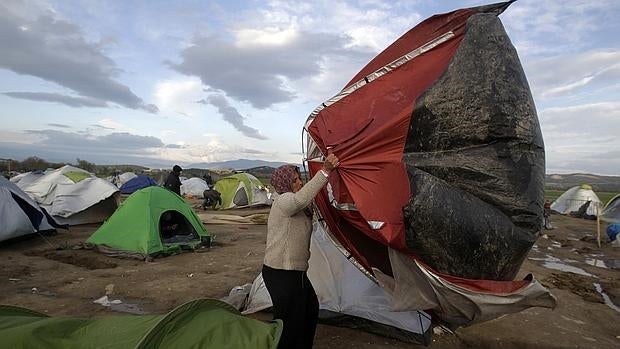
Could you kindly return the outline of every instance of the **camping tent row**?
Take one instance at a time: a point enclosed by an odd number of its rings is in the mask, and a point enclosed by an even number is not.
[[[48,171],[27,183],[24,182],[27,177],[17,181],[17,185],[61,224],[71,225],[102,222],[112,214],[118,205],[118,188],[106,180],[97,177],[87,171],[67,165],[55,170]]]
[[[14,183],[0,176],[0,241],[4,241],[13,238],[38,232],[54,230],[58,225],[52,217]]]
[[[583,185],[571,187],[561,195],[552,203],[551,208],[552,210],[562,214],[569,214],[577,211],[586,203],[590,202],[585,213],[591,216],[597,216],[602,208],[602,203],[590,185],[582,184]]]

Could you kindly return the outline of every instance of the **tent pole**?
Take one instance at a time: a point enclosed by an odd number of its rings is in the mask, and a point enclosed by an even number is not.
[[[600,225],[600,212],[596,212],[599,213],[597,216],[597,239],[598,247],[601,248],[601,240]]]
[[[597,239],[598,247],[601,248],[601,242],[600,223],[600,208],[601,204],[599,203],[597,203],[596,207],[597,225]]]

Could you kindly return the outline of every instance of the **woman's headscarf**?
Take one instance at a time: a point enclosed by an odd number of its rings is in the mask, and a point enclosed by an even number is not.
[[[292,192],[292,185],[295,178],[299,173],[297,166],[293,165],[284,165],[277,168],[272,175],[271,180],[271,184],[277,193],[280,194],[287,192]]]

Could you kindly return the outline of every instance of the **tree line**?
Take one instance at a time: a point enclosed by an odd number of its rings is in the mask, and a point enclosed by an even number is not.
[[[50,162],[36,156],[31,156],[21,161],[10,159],[0,159],[0,173],[7,175],[11,175],[15,173],[22,173],[31,171],[44,170],[51,168],[55,169],[67,165],[71,165],[82,169],[97,175],[110,175],[116,172],[134,172],[144,170],[145,167],[134,165],[98,165],[83,159],[77,158],[74,163],[64,162]]]

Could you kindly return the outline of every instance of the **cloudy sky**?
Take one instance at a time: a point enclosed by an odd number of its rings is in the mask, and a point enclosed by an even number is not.
[[[33,155],[56,161],[71,161],[77,157],[99,163],[157,164],[168,160],[183,164],[231,160],[241,158],[300,163],[301,127],[313,108],[339,91],[352,76],[386,46],[422,20],[434,14],[491,2],[477,1],[390,0],[328,1],[192,1],[2,0],[0,8],[0,158],[23,158]],[[548,172],[585,172],[620,175],[620,0],[519,0],[500,17],[519,53],[535,99],[546,145]]]

